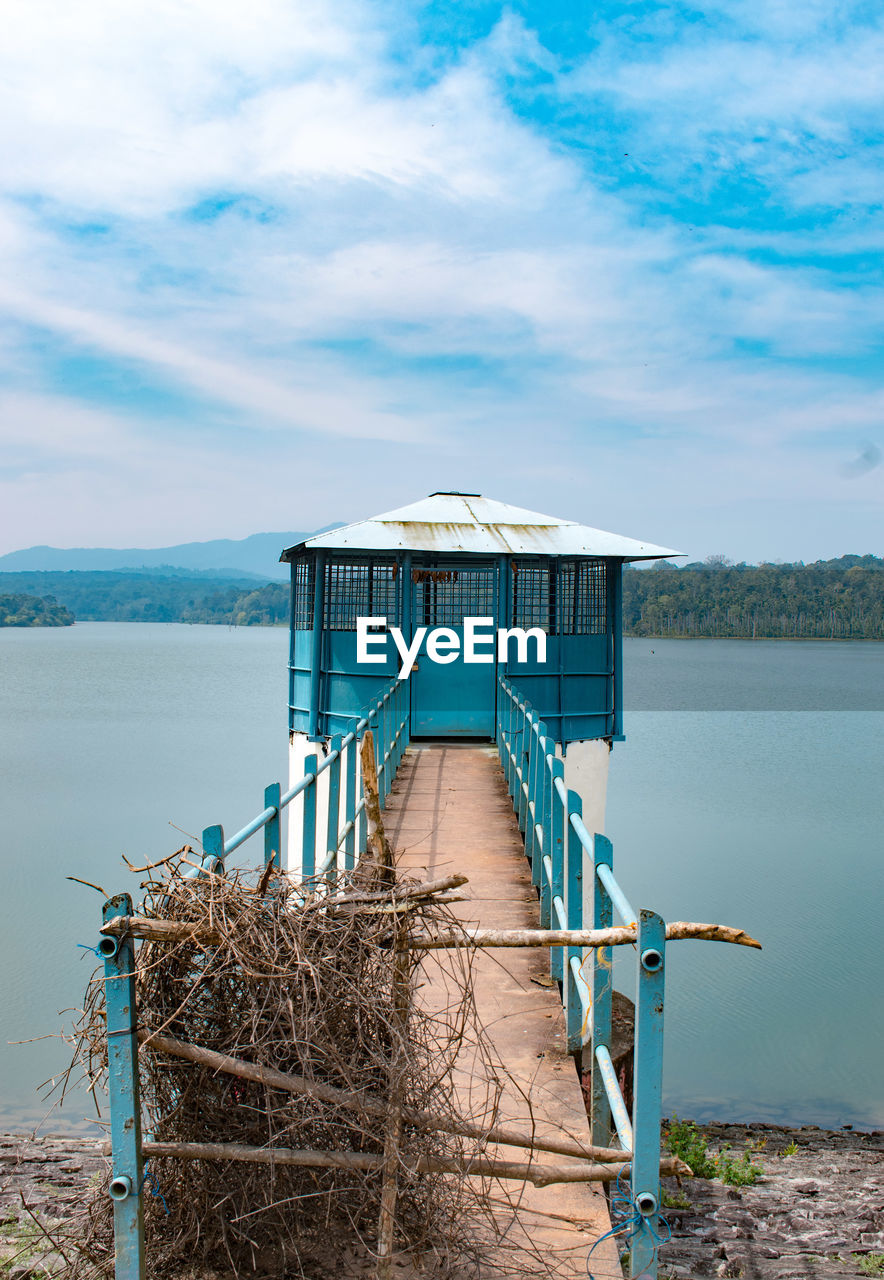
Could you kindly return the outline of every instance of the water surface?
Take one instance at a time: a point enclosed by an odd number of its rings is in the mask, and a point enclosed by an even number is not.
[[[667,969],[666,1107],[702,1118],[769,1119],[826,1124],[884,1124],[881,932],[884,722],[884,645],[847,642],[629,641],[625,643],[627,739],[612,752],[608,814],[617,874],[635,905],[653,907],[670,919],[718,920],[743,926],[765,943],[763,953],[708,943],[673,943]],[[34,1125],[48,1110],[33,1086],[64,1067],[68,1050],[55,1038],[7,1048],[5,1040],[53,1035],[64,1021],[59,1011],[77,1004],[95,959],[77,944],[94,945],[102,898],[64,877],[79,876],[112,893],[138,884],[120,860],[123,852],[136,864],[162,857],[215,821],[234,831],[261,809],[264,784],[285,775],[287,635],[284,629],[80,622],[67,629],[0,630],[0,810],[3,816],[3,983],[0,992],[0,1127]],[[86,1123],[87,1101],[79,1097],[48,1125],[68,1129]]]

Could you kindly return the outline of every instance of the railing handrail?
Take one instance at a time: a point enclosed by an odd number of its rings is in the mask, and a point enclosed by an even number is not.
[[[353,717],[353,726],[332,750],[325,755],[292,786],[284,792],[280,791],[278,803],[266,805],[264,809],[233,835],[225,838],[221,826],[206,827],[203,832],[204,851],[210,843],[212,850],[211,861],[216,865],[257,833],[278,822],[284,810],[296,799],[318,783],[318,778],[337,764],[339,768],[345,750],[357,742],[362,733],[387,712],[391,698],[399,691],[405,707],[394,735],[379,735],[383,740],[377,744],[377,766],[379,778],[386,784],[390,759],[395,753],[401,758],[400,740],[409,712],[405,688],[396,676],[392,678],[385,689],[359,718]],[[357,822],[364,810],[364,800],[354,798],[353,813],[349,815],[339,833],[336,848],[327,850],[325,858],[313,874],[320,875],[328,871],[341,845],[356,828]],[[199,875],[202,868],[193,866],[188,874]],[[385,797],[390,787],[385,784],[383,792]],[[206,840],[210,831],[214,837]]]
[[[501,674],[497,735],[499,752],[532,870],[532,881],[539,894],[541,928],[569,930],[583,929],[584,885],[591,905],[593,930],[612,925],[614,910],[626,924],[636,926],[636,1024],[633,1116],[628,1113],[610,1055],[612,1014],[613,972],[611,947],[597,948],[586,956],[583,948],[558,944],[550,948],[550,975],[561,983],[569,1049],[575,1053],[591,1042],[592,1090],[592,1141],[601,1146],[610,1144],[612,1123],[631,1167],[632,1196],[642,1225],[631,1239],[630,1275],[656,1275],[656,1215],[660,1197],[659,1178],[662,1066],[663,976],[666,925],[656,913],[645,910],[636,913],[614,875],[612,845],[604,836],[590,833],[583,820],[581,795],[568,789],[556,744],[532,704]],[[589,980],[583,972],[588,957],[593,960]]]

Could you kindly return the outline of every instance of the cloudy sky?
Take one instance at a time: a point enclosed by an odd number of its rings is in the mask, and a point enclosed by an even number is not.
[[[881,250],[884,237],[884,22],[880,5],[834,0],[718,0],[701,9],[660,2],[496,4],[413,0],[6,0],[0,73],[0,553],[26,546],[152,546],[349,521],[444,488],[470,490],[703,555],[795,559],[884,550],[884,422]]]

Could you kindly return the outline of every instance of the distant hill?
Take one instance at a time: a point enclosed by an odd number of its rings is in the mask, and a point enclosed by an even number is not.
[[[0,556],[0,572],[50,571],[154,571],[167,574],[177,569],[195,571],[216,577],[236,578],[246,575],[268,580],[288,577],[288,567],[279,564],[279,554],[285,548],[296,544],[315,533],[341,527],[339,522],[317,531],[298,531],[257,533],[241,540],[220,539],[151,549],[137,548],[116,549],[100,548],[81,548],[63,549],[47,546],[37,546]]]

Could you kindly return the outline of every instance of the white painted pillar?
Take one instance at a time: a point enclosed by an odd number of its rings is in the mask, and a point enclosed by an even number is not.
[[[302,875],[303,859],[302,837],[303,799],[299,795],[287,808],[288,819],[285,870],[296,878]],[[309,755],[315,754],[318,758],[317,763],[321,765],[328,748],[328,741],[309,741],[305,732],[296,732],[290,735],[288,789],[293,787],[304,777],[304,762]],[[325,770],[319,777],[317,785],[315,860],[314,865],[318,868],[326,855],[328,813],[329,771]],[[349,753],[356,756],[356,800],[361,799],[361,777],[358,741],[354,740],[342,752],[339,808],[337,830],[341,831],[345,823],[346,775],[350,764]],[[342,846],[338,859],[338,869],[343,869],[344,855]]]
[[[609,743],[602,738],[570,742],[567,746],[564,756],[564,776],[567,787],[580,795],[583,803],[583,821],[589,834],[604,834],[610,751]]]

